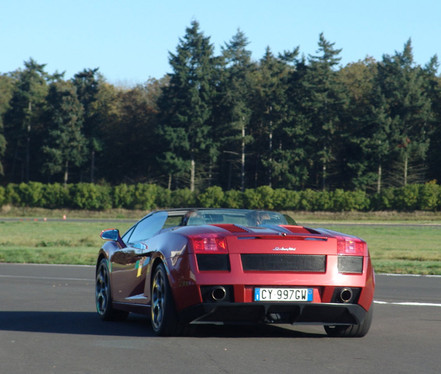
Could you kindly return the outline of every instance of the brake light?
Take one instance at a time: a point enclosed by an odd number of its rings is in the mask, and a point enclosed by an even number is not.
[[[226,244],[226,239],[215,234],[204,234],[206,235],[190,236],[189,238],[195,253],[205,253],[209,252],[222,253],[228,253],[227,242]]]
[[[341,255],[365,256],[367,256],[367,243],[362,240],[358,238],[352,237],[337,237],[337,253]]]

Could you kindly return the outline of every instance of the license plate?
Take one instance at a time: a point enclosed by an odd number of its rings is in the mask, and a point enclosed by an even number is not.
[[[254,301],[282,301],[297,302],[304,301],[308,302],[313,301],[313,289],[303,288],[254,288]]]

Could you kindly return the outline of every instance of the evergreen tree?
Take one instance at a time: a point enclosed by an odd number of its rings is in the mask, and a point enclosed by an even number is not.
[[[344,112],[347,98],[343,85],[338,81],[335,70],[341,58],[339,56],[341,49],[335,49],[334,44],[327,41],[322,33],[320,35],[318,45],[317,56],[310,55],[301,82],[302,87],[300,94],[302,98],[301,113],[303,120],[309,123],[310,143],[307,147],[312,147],[315,151],[311,154],[310,167],[310,182],[312,187],[319,187],[326,189],[331,178],[335,178],[336,169],[335,165],[338,150],[341,145],[341,117]]]
[[[425,91],[422,69],[414,64],[411,40],[409,39],[405,44],[402,53],[396,52],[394,56],[384,55],[382,60],[378,65],[378,81],[388,106],[388,115],[391,120],[391,133],[390,137],[393,147],[392,151],[400,166],[398,175],[393,169],[389,170],[391,184],[406,185],[409,181],[409,171],[413,178],[413,182],[421,182],[424,178],[420,173],[425,163],[430,140],[431,103]]]
[[[77,167],[81,166],[84,162],[86,157],[86,139],[82,133],[83,117],[83,108],[77,97],[75,86],[70,82],[60,80],[50,85],[47,100],[47,137],[42,149],[45,156],[44,171],[50,176],[63,173],[63,181],[65,185],[68,183],[69,175],[69,168],[72,164]]]
[[[280,188],[280,183],[284,184],[292,179],[292,148],[287,137],[286,125],[289,121],[290,112],[288,106],[287,89],[288,75],[293,68],[288,64],[286,59],[281,56],[277,58],[272,54],[268,47],[265,54],[260,61],[259,68],[256,75],[257,83],[257,88],[255,91],[253,125],[253,134],[255,139],[254,146],[257,165],[260,161],[264,169],[262,182],[270,186],[276,185]],[[292,53],[291,59],[294,60],[297,50]]]
[[[385,97],[381,93],[378,87],[374,87],[370,96],[371,98],[365,109],[366,113],[362,120],[362,126],[361,149],[361,153],[368,168],[364,170],[366,179],[365,185],[372,185],[371,180],[376,180],[376,192],[380,194],[383,184],[383,166],[388,164],[390,160],[390,156],[393,145],[391,141],[392,135],[392,120],[388,115],[388,108]]]
[[[12,77],[6,75],[0,74],[0,175],[4,175],[3,159],[6,149],[6,140],[3,133],[4,129],[3,122],[3,117],[4,113],[8,111],[10,107],[9,103],[12,97],[14,84],[14,81]]]
[[[310,186],[310,171],[312,167],[312,156],[316,151],[315,143],[316,141],[315,135],[311,130],[312,126],[309,112],[306,107],[305,89],[304,85],[309,69],[303,56],[301,59],[295,62],[295,67],[289,72],[287,85],[288,120],[283,126],[284,141],[286,142],[284,158],[286,159],[286,165],[289,165],[289,173],[285,173],[285,181],[283,186],[287,188],[300,189]]]
[[[102,147],[102,142],[99,135],[99,117],[97,114],[97,104],[100,82],[102,79],[98,72],[98,68],[93,69],[85,69],[81,72],[75,74],[72,81],[76,88],[78,98],[83,107],[84,113],[83,133],[87,140],[90,158],[90,182],[93,183],[95,179],[95,153],[101,151]]]
[[[97,131],[102,149],[95,154],[95,178],[105,180],[111,183],[118,183],[125,179],[125,170],[119,168],[120,163],[117,152],[124,152],[124,148],[118,149],[119,144],[123,142],[122,135],[120,130],[120,108],[121,110],[120,100],[121,96],[120,89],[109,83],[104,81],[100,83],[94,107],[96,109],[95,116],[97,127]]]
[[[37,170],[36,163],[39,161],[36,155],[40,146],[38,138],[42,130],[42,125],[40,120],[47,92],[47,84],[53,77],[49,76],[45,71],[45,64],[39,64],[30,57],[29,61],[24,62],[25,69],[15,72],[15,86],[9,109],[4,115],[5,134],[8,150],[6,161],[8,168],[7,174],[10,181],[27,181],[38,178],[37,174],[31,174],[31,171]]]
[[[204,36],[200,30],[198,22],[193,21],[190,27],[186,29],[186,34],[180,41],[175,54],[170,53],[169,61],[173,71],[170,75],[170,85],[164,88],[160,101],[161,116],[160,133],[166,146],[162,153],[161,162],[166,167],[170,176],[173,169],[178,173],[183,173],[188,164],[190,171],[190,181],[189,186],[192,192],[195,188],[196,170],[207,171],[210,165],[210,161],[204,163],[207,153],[213,157],[217,154],[217,148],[212,136],[212,113],[217,83],[215,66],[216,62],[213,53],[213,48],[209,38]],[[167,156],[170,152],[174,154],[172,158]],[[168,160],[172,161],[171,165]],[[201,165],[197,165],[199,161]]]
[[[223,64],[219,96],[219,103],[215,108],[215,137],[221,143],[221,175],[229,177],[220,179],[221,184],[225,189],[239,188],[243,191],[245,187],[245,148],[251,137],[245,134],[249,131],[248,127],[251,115],[251,97],[254,89],[253,76],[255,65],[251,60],[251,51],[247,50],[248,41],[244,33],[238,30],[231,40],[222,49]]]
[[[105,121],[102,129],[103,149],[99,164],[102,171],[110,170],[112,174],[105,177],[114,183],[126,182],[130,183],[145,182],[156,182],[158,177],[155,166],[158,147],[158,140],[155,134],[157,123],[157,113],[151,101],[150,85],[139,85],[131,89],[116,89],[112,111],[114,113]]]
[[[441,181],[441,169],[439,165],[439,160],[441,160],[441,77],[437,73],[439,66],[438,58],[435,54],[426,65],[423,70],[425,90],[431,102],[431,106],[432,120],[430,124],[430,145],[428,151],[427,164],[428,162],[428,179],[433,180]]]
[[[339,186],[348,189],[361,189],[372,188],[376,185],[377,189],[381,189],[381,171],[385,156],[388,151],[388,121],[386,114],[385,102],[376,84],[375,79],[377,72],[377,62],[370,57],[364,60],[349,64],[339,70],[337,76],[339,81],[345,86],[349,102],[347,110],[343,113],[341,143],[337,157],[340,176]]]

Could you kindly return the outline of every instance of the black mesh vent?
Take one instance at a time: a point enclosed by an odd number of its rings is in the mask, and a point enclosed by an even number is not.
[[[197,258],[198,266],[200,271],[229,271],[230,269],[229,257],[228,254],[197,254]]]
[[[363,257],[361,256],[339,256],[338,259],[338,271],[341,273],[354,273],[361,274],[363,269]]]
[[[326,264],[326,256],[322,255],[291,255],[269,254],[242,254],[241,256],[244,271],[282,271],[305,272],[325,272]]]

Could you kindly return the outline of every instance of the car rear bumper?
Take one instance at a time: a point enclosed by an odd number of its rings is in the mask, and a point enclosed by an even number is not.
[[[187,308],[182,311],[179,316],[182,323],[188,323],[286,323],[337,325],[360,324],[364,319],[367,312],[364,308],[357,304],[323,303],[262,303],[204,303]]]

